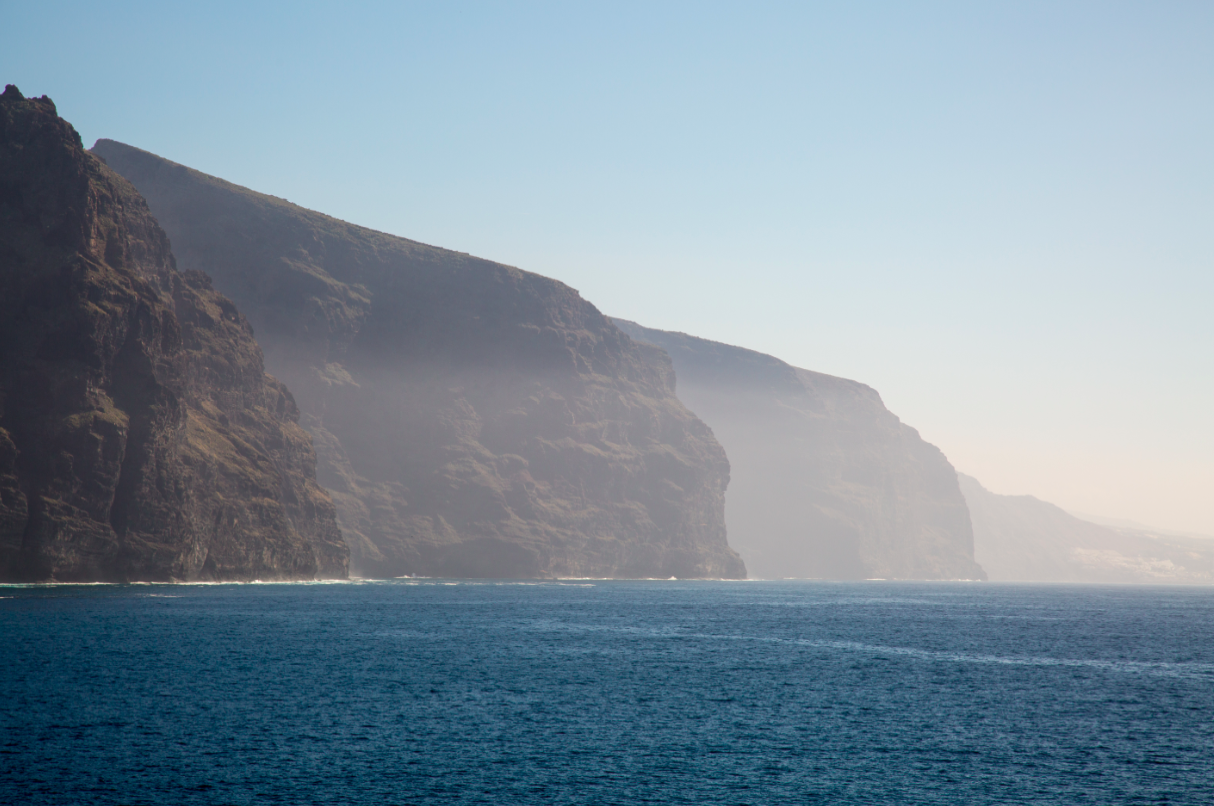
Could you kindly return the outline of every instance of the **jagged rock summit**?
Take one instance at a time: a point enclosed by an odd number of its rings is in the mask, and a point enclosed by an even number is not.
[[[731,543],[741,553],[752,575],[762,578],[899,579],[986,579],[976,560],[969,516],[954,470],[943,454],[885,408],[876,390],[857,382],[799,369],[769,355],[683,334],[647,328],[618,318],[616,324],[635,338],[663,347],[671,356],[678,377],[678,396],[710,426],[730,456],[733,476],[725,508]]]
[[[78,135],[47,98],[26,99],[10,84],[0,98],[0,579],[11,581],[78,581],[294,579],[347,576],[348,551],[337,528],[332,501],[315,480],[315,455],[289,391],[264,371],[260,351],[243,316],[200,272],[177,272],[167,238],[136,189],[83,148]]]
[[[321,460],[321,481],[333,492],[356,572],[370,576],[418,575],[484,577],[743,577],[745,565],[727,544],[723,510],[730,465],[710,430],[677,400],[669,358],[658,348],[635,343],[574,290],[557,281],[504,265],[365,229],[226,182],[121,143],[101,139],[93,150],[139,189],[170,236],[181,266],[206,271],[250,319],[271,370],[293,388]]]

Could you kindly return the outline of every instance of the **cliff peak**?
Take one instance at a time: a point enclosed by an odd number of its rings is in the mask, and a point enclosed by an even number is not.
[[[332,502],[315,480],[315,456],[289,391],[264,371],[262,356],[244,316],[200,274],[177,271],[167,238],[136,189],[82,148],[78,134],[47,99],[27,99],[11,84],[0,99],[0,579],[80,581],[345,577],[348,552],[337,529]]]

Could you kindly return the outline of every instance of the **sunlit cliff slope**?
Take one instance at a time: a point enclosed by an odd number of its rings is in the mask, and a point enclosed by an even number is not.
[[[228,183],[123,144],[102,139],[93,149],[140,190],[171,238],[180,266],[205,271],[250,319],[270,370],[293,389],[321,459],[321,481],[333,492],[355,571],[365,575],[715,577],[744,577],[745,567],[726,542],[723,505],[730,467],[712,432],[676,398],[670,361],[660,350],[634,342],[572,289],[554,280],[503,265],[361,228]]]
[[[262,355],[245,320],[201,272],[177,272],[168,240],[135,188],[83,148],[77,132],[58,116],[50,99],[26,99],[11,85],[0,98],[0,580],[101,581],[345,577],[348,553],[337,527],[332,501],[315,481],[315,455],[288,390],[263,370]]]
[[[752,576],[848,579],[985,579],[983,570],[975,561],[969,516],[952,466],[942,453],[886,409],[875,390],[856,382],[795,368],[771,356],[683,334],[650,329],[617,318],[616,323],[630,335],[666,349],[675,364],[680,399],[710,426],[730,456],[732,478],[725,511],[731,542],[745,560]]]

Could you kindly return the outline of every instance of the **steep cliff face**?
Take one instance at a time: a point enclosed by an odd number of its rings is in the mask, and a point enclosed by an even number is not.
[[[723,510],[729,465],[713,435],[674,395],[670,360],[659,350],[635,343],[567,285],[534,274],[354,226],[205,175],[128,146],[102,139],[93,150],[138,187],[169,234],[181,266],[206,271],[251,320],[270,369],[293,388],[321,460],[321,482],[332,490],[355,570],[370,577],[412,574],[481,577],[594,576],[653,577],[742,577],[745,567],[726,542]]]
[[[768,355],[678,333],[655,330],[617,319],[616,324],[635,338],[664,348],[674,361],[680,399],[711,427],[731,458],[732,477],[725,510],[730,539],[755,577],[934,579],[985,579],[983,570],[975,561],[969,516],[953,470],[945,456],[887,410],[875,390],[856,382],[798,369]]]
[[[960,486],[970,509],[974,532],[975,556],[994,580],[1028,582],[1192,584],[1214,583],[1214,540],[1153,533],[1141,530],[1108,527],[1082,520],[1054,505],[1031,496],[1008,496],[989,492],[975,478],[959,473]]]
[[[78,134],[58,116],[50,99],[26,99],[11,85],[0,98],[0,579],[93,581],[345,577],[348,558],[330,498],[315,482],[315,456],[289,391],[263,371],[261,355],[246,321],[201,272],[177,272],[168,240],[133,187],[82,148]]]

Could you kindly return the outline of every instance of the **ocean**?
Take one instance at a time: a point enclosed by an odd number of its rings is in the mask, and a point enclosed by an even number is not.
[[[1173,587],[1019,586],[981,583],[613,581],[521,582],[396,580],[324,584],[0,586],[0,802],[18,804],[1051,804],[1214,804],[1214,589]]]

